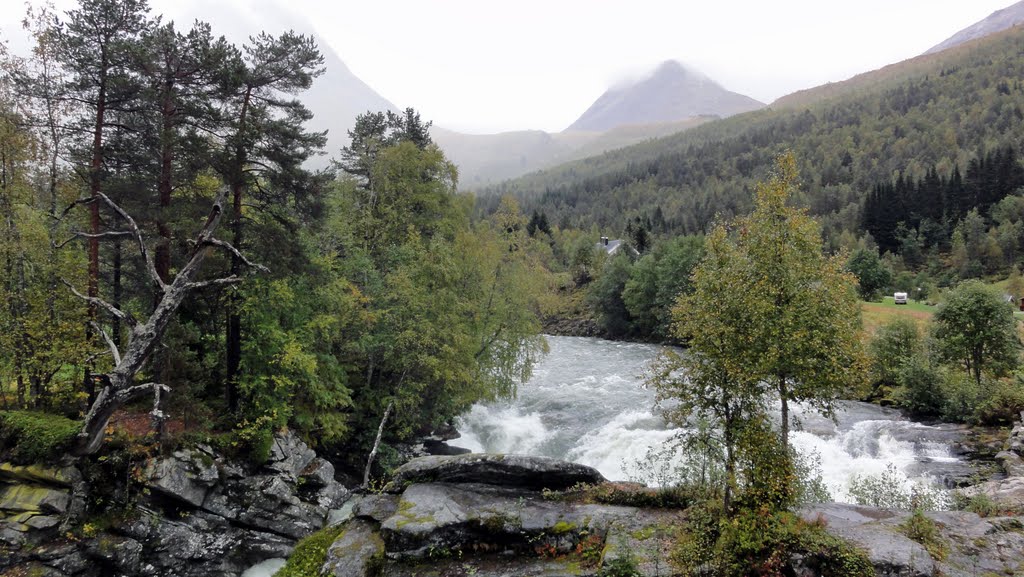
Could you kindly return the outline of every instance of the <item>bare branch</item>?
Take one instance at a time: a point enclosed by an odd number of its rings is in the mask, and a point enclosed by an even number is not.
[[[76,290],[74,286],[66,280],[61,278],[61,282],[70,289],[73,294],[79,298],[93,305],[103,308],[119,320],[124,322],[134,328],[137,324],[136,319],[130,314],[116,307],[104,300],[99,298],[86,296]]]
[[[115,366],[121,363],[121,355],[116,345],[109,335],[107,334],[99,324],[94,321],[90,321],[90,325],[101,335],[108,346]]]
[[[244,280],[240,277],[233,275],[232,276],[221,278],[204,281],[199,281],[190,283],[186,286],[190,290],[205,288],[210,286],[225,285],[230,285],[239,283]]]
[[[203,244],[222,248],[232,254],[248,267],[253,268],[265,273],[269,272],[269,269],[261,264],[252,262],[245,257],[238,249],[228,242],[214,238],[210,238],[203,241]]]
[[[147,269],[151,278],[156,285],[160,288],[162,292],[166,292],[168,287],[158,274],[153,261],[149,254],[144,238],[140,229],[134,219],[122,208],[103,193],[97,191],[96,195],[101,199],[128,224],[137,241],[140,252],[146,264]]]
[[[71,237],[60,243],[53,243],[52,246],[56,249],[62,248],[71,242],[79,238],[92,239],[117,238],[134,235],[133,231],[109,231],[96,234],[74,231]]]
[[[58,215],[51,215],[58,223],[63,221],[67,214],[76,207],[93,203],[96,200],[93,198],[80,198],[73,202]]]
[[[118,390],[113,393],[115,400],[119,401],[123,404],[131,401],[145,393],[147,389],[152,389],[155,394],[159,394],[158,390],[167,393],[172,389],[165,384],[149,383],[134,385]]]

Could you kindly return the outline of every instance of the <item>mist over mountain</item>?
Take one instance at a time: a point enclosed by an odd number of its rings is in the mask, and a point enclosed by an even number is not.
[[[958,32],[946,40],[928,50],[925,54],[939,52],[966,42],[987,36],[1024,23],[1024,0],[1005,8],[994,12],[986,18]]]
[[[611,88],[595,101],[567,130],[572,131],[603,131],[622,125],[669,122],[697,116],[709,115],[725,117],[762,108],[764,104],[749,97],[727,90],[709,78],[674,61],[665,61],[652,74],[634,83]]]

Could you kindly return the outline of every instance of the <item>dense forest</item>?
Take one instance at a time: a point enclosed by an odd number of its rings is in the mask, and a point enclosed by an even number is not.
[[[107,431],[107,422],[151,411],[158,434],[197,434],[255,459],[269,450],[271,432],[287,425],[320,449],[345,455],[353,467],[361,466],[370,450],[386,458],[388,444],[442,427],[477,400],[512,395],[542,348],[535,302],[546,287],[524,219],[512,201],[488,219],[472,222],[473,198],[455,193],[457,172],[427,136],[428,125],[414,112],[361,115],[345,151],[323,151],[324,135],[304,128],[311,115],[301,101],[302,93],[323,70],[323,59],[312,38],[294,33],[255,35],[245,46],[233,46],[201,21],[184,30],[150,13],[144,0],[85,0],[64,16],[38,9],[26,19],[37,45],[27,57],[3,53],[0,63],[0,303],[0,407],[8,437],[32,419],[54,419],[48,429],[73,432],[65,447],[93,453]],[[323,153],[340,156],[337,171],[311,172],[306,160]]]

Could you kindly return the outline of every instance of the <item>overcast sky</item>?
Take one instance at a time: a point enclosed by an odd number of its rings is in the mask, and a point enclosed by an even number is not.
[[[713,78],[726,88],[768,102],[791,92],[845,78],[920,54],[965,27],[1012,3],[1008,0],[867,0],[836,2],[832,0],[673,0],[340,0],[151,0],[154,10],[184,21],[198,14],[214,24],[214,30],[236,37],[239,20],[229,16],[237,12],[271,30],[310,23],[357,76],[399,107],[413,106],[438,125],[471,133],[526,129],[560,131],[573,122],[609,85],[640,75],[666,59],[677,59]],[[0,10],[0,26],[15,46],[19,10]],[[58,7],[73,5],[70,0],[60,0]]]

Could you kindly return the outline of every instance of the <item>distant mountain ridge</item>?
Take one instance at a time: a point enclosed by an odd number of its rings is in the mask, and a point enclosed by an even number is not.
[[[1024,0],[1005,8],[994,12],[986,18],[958,32],[946,40],[928,50],[925,54],[929,54],[942,51],[967,42],[993,34],[1024,23]]]
[[[687,68],[677,61],[665,61],[652,74],[639,81],[623,86],[611,88],[599,97],[566,131],[605,131],[622,125],[649,124],[677,121],[686,118],[709,115],[725,117],[762,108],[764,104],[752,98],[727,90],[706,76]]]

